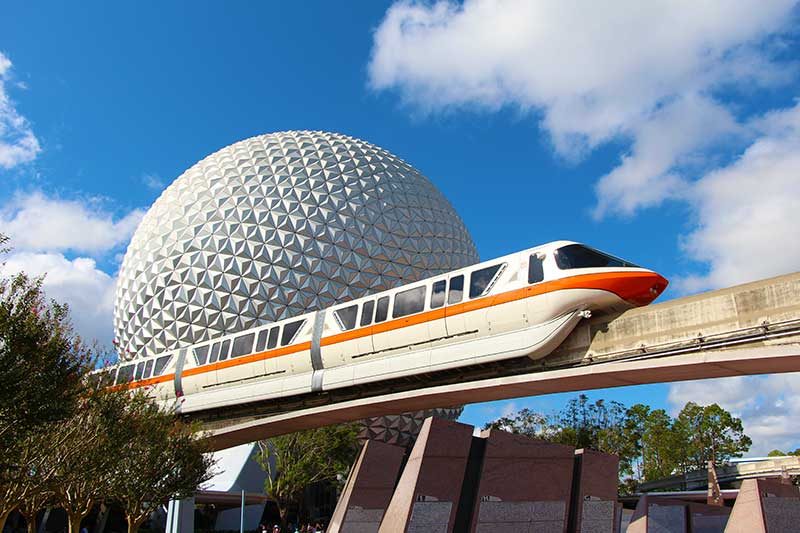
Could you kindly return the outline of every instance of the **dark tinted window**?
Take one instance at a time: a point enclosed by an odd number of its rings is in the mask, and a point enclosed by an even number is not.
[[[490,288],[490,284],[503,264],[499,264],[475,271],[471,274],[470,283],[469,297],[474,298],[482,295]]]
[[[303,324],[305,320],[294,321],[283,326],[283,333],[281,337],[281,347],[289,344],[292,342],[298,331]]]
[[[371,300],[364,303],[362,307],[362,314],[360,322],[360,326],[365,326],[369,325],[372,321],[374,308],[374,301]]]
[[[269,335],[268,343],[267,345],[267,349],[271,349],[276,347],[278,342],[278,338],[280,326],[276,326],[271,329]]]
[[[252,349],[255,333],[248,333],[235,338],[232,349],[231,357],[236,357],[251,353],[252,353]]]
[[[543,281],[544,277],[543,270],[543,258],[535,255],[530,256],[528,274],[528,283],[535,283]]]
[[[202,365],[206,364],[209,350],[209,346],[207,345],[194,348],[194,354],[198,365]]]
[[[220,343],[218,342],[213,344],[211,348],[209,362],[212,363],[217,362],[217,361],[219,357],[220,347]]]
[[[450,282],[448,298],[448,304],[452,304],[457,303],[461,301],[463,297],[464,279],[464,275],[460,275],[450,279]]]
[[[117,384],[126,383],[133,380],[135,369],[135,365],[127,365],[120,368],[117,375]]]
[[[343,330],[349,330],[355,327],[358,309],[358,305],[353,305],[345,308],[339,309],[334,312],[340,325]]]
[[[166,355],[156,359],[154,371],[154,375],[158,375],[162,374],[165,368],[171,359],[171,355]],[[207,346],[203,348],[207,349]]]
[[[231,341],[229,340],[225,340],[222,344],[220,351],[219,358],[220,361],[228,358]]]
[[[264,350],[266,346],[267,342],[267,338],[269,334],[269,329],[264,329],[259,332],[257,340],[255,352],[260,352]]]
[[[142,362],[137,364],[134,380],[141,380],[144,372],[144,362]]]
[[[559,268],[565,270],[569,269],[590,268],[615,267],[630,267],[639,268],[634,264],[577,244],[573,244],[558,249],[555,253],[556,262]]]
[[[385,296],[378,299],[375,317],[375,321],[376,323],[385,321],[388,315],[389,300],[389,296]]]
[[[151,359],[146,362],[143,377],[147,378],[151,377],[151,373],[154,361]]]
[[[424,309],[425,302],[426,286],[422,286],[400,292],[395,295],[392,317],[396,318],[420,312]]]
[[[439,308],[444,305],[446,288],[446,280],[441,280],[434,283],[432,287],[431,301],[430,304],[431,309]]]

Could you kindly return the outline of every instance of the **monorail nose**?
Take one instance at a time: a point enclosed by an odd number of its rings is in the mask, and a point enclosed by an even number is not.
[[[642,306],[647,305],[653,301],[665,290],[669,283],[667,279],[660,275],[654,272],[649,272],[626,280],[624,285],[618,295],[633,305],[638,306]]]

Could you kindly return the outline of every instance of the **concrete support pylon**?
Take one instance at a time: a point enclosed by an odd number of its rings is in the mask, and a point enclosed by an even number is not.
[[[168,505],[167,520],[165,533],[194,533],[194,518],[195,500],[193,496],[182,500],[170,500]]]
[[[380,526],[379,533],[453,533],[456,515],[461,494],[463,481],[472,442],[473,426],[428,417],[423,425]]]
[[[364,445],[349,475],[328,527],[326,533],[346,533],[350,531],[357,531],[361,533],[377,532],[384,514],[391,500],[399,475],[405,452],[404,447],[368,440]]]

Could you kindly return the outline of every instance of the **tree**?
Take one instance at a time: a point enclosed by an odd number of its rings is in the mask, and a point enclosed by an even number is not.
[[[48,425],[47,432],[59,441],[48,456],[48,468],[53,471],[50,487],[55,503],[64,509],[68,517],[69,533],[78,533],[82,519],[99,503],[111,493],[115,476],[119,444],[138,437],[131,433],[129,424],[117,423],[125,418],[130,397],[127,391],[113,391],[97,388],[91,390],[81,401],[78,409],[67,419]]]
[[[13,276],[0,278],[0,390],[4,391],[0,396],[0,477],[8,466],[3,459],[7,446],[11,446],[13,440],[43,423],[65,417],[81,392],[81,378],[92,362],[93,353],[73,331],[67,306],[47,299],[42,290],[42,278],[33,279],[21,273]],[[0,248],[9,239],[0,235]]]
[[[259,450],[255,458],[266,472],[265,491],[277,504],[283,526],[287,523],[289,508],[299,505],[304,489],[317,482],[333,480],[346,476],[357,454],[357,426],[353,424],[339,424],[280,436],[259,442]]]
[[[125,510],[129,533],[137,532],[141,525],[160,504],[165,504],[172,498],[180,499],[191,496],[201,484],[211,478],[213,461],[210,456],[204,455],[201,441],[197,436],[197,427],[183,422],[175,417],[173,413],[164,411],[142,393],[133,394],[122,418],[118,420],[118,425],[127,426],[118,434],[122,436],[129,434],[132,438],[118,444],[110,495]]]
[[[739,457],[750,448],[752,441],[744,432],[741,419],[735,417],[718,405],[701,406],[692,402],[688,402],[679,414],[674,424],[674,428],[685,447],[683,451],[683,471],[706,468],[707,462],[723,463],[733,457]]]

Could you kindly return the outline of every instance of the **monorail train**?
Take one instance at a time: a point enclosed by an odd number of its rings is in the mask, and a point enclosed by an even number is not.
[[[651,303],[667,286],[668,281],[659,274],[575,242],[557,241],[323,309],[164,353],[114,365],[99,371],[105,382],[119,388],[143,388],[164,403],[176,404],[178,412],[190,413],[322,391],[520,357],[543,358],[557,347],[581,319],[593,312],[617,312]]]

